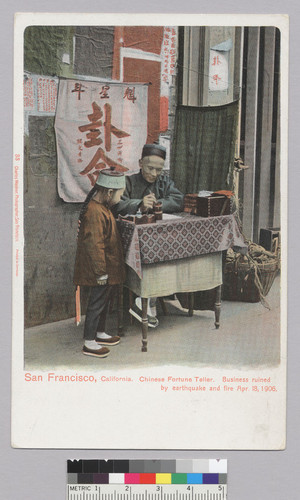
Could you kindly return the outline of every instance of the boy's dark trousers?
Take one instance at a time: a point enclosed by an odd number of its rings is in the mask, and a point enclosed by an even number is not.
[[[100,285],[98,286],[90,287],[90,292],[86,314],[84,329],[84,340],[95,340],[97,332],[105,332],[105,325],[110,296],[112,287],[108,285]]]

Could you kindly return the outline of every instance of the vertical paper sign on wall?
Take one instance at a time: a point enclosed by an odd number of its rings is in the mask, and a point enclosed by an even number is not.
[[[142,147],[146,140],[147,134],[147,94],[148,90],[146,85],[104,82],[92,82],[73,80],[60,80],[59,91],[55,123],[58,163],[58,188],[59,196],[66,202],[82,202],[88,192],[95,183],[101,169],[113,166],[117,170],[130,173],[139,170],[138,161]]]
[[[169,96],[170,88],[172,82],[172,78],[175,73],[175,69],[177,52],[177,27],[166,26],[164,29],[163,40],[161,52],[162,63],[161,66],[161,87],[160,110],[160,131],[163,132],[168,130]]]
[[[24,131],[25,135],[29,135],[28,120],[30,116],[53,116],[56,110],[58,87],[58,78],[54,77],[53,78],[45,76],[28,73],[25,72],[23,82],[24,113]]]
[[[34,85],[33,78],[30,76],[26,76],[23,81],[23,87],[24,107],[24,111],[33,111],[35,102],[34,101]]]
[[[210,49],[209,74],[209,91],[227,91],[229,86],[229,59],[230,51],[232,47],[232,43],[231,39],[230,39],[215,46]]]
[[[39,112],[45,112],[54,113],[56,108],[57,90],[57,84],[54,79],[42,77],[38,77],[37,82],[37,107]]]

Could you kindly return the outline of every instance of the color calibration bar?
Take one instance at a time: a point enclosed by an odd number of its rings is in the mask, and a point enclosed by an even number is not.
[[[180,473],[128,473],[124,474],[120,473],[79,473],[77,474],[68,474],[68,484],[89,484],[114,485],[118,484],[127,485],[145,484],[150,485],[172,485],[182,484],[186,485],[203,484],[225,484],[227,479],[227,474],[211,473],[190,473],[186,474]]]
[[[201,460],[119,460],[68,460],[68,481],[67,496],[68,500],[225,500],[227,496],[227,460],[199,459]]]

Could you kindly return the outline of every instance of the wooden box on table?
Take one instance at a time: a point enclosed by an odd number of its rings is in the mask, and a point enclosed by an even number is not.
[[[205,217],[210,217],[224,215],[229,215],[231,212],[231,202],[230,197],[222,194],[214,193],[209,196],[201,197],[196,194],[189,194],[185,195],[184,200],[184,211],[198,216]]]

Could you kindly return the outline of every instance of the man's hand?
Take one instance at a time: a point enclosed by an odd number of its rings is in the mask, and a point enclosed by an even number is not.
[[[153,205],[156,201],[156,197],[155,197],[154,193],[150,193],[150,194],[145,196],[141,205],[140,208],[142,212],[146,212],[150,209],[153,209]]]

